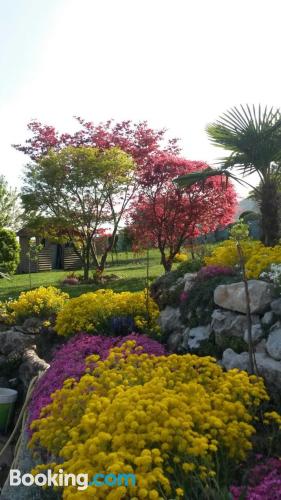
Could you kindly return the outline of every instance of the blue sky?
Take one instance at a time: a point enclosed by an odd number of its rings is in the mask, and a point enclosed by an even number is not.
[[[167,127],[171,136],[181,137],[184,155],[188,158],[213,162],[222,153],[210,145],[204,131],[206,124],[230,107],[240,103],[266,103],[273,105],[281,105],[280,34],[279,23],[281,11],[279,0],[196,0],[27,0],[0,0],[1,11],[0,22],[0,137],[1,159],[0,170],[11,184],[20,186],[22,169],[27,158],[10,148],[12,143],[23,142],[27,135],[26,126],[30,119],[35,118],[56,126],[61,130],[72,130],[76,126],[71,116],[78,115],[97,122],[111,118],[140,120],[147,119],[153,127]]]

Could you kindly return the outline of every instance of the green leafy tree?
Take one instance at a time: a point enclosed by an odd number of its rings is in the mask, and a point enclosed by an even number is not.
[[[13,231],[3,228],[0,231],[0,272],[3,274],[12,274],[16,271],[19,261],[19,245],[17,241],[15,233]]]
[[[213,175],[221,174],[248,185],[254,190],[255,197],[259,202],[262,220],[263,240],[266,245],[275,245],[280,236],[280,194],[278,181],[281,171],[281,113],[279,109],[268,108],[242,106],[234,107],[222,115],[218,120],[207,127],[207,133],[213,144],[230,152],[229,155],[219,160],[220,169],[206,170],[199,175],[191,175],[178,178],[177,182],[183,186],[189,185],[199,181],[203,181]],[[256,172],[259,177],[259,185],[255,187],[231,173],[233,168],[244,177]]]
[[[48,154],[28,165],[25,172],[22,200],[26,213],[31,213],[34,220],[34,214],[40,218],[45,217],[56,220],[69,240],[80,259],[84,270],[84,279],[88,279],[91,263],[98,271],[103,271],[107,257],[113,246],[120,222],[128,204],[136,190],[136,182],[134,174],[135,164],[129,155],[116,147],[103,150],[96,148],[82,146],[78,147],[69,146],[59,151],[50,150]],[[97,256],[94,243],[96,237],[102,234],[106,225],[110,227],[112,235],[100,259]]]
[[[3,175],[0,178],[0,227],[5,227],[10,229],[15,230],[19,229],[21,222],[21,213],[19,201],[19,196],[16,190],[9,187],[8,184]]]

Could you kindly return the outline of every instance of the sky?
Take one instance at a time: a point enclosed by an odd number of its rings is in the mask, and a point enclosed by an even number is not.
[[[130,119],[134,121],[147,120],[153,128],[167,127],[169,136],[182,138],[183,155],[189,159],[206,161],[212,165],[223,153],[211,145],[205,131],[206,125],[232,106],[247,103],[281,105],[280,26],[281,5],[280,0],[149,0],[0,0],[0,149],[1,153],[0,174],[4,174],[11,185],[20,187],[26,157],[12,148],[10,144],[23,142],[27,136],[27,123],[34,118],[57,127],[61,131],[75,131],[75,115],[96,122],[113,118],[117,120]],[[240,196],[247,192],[239,188]]]

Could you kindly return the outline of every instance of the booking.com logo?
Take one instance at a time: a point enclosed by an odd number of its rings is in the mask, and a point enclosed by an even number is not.
[[[136,478],[135,474],[131,474],[117,473],[119,474],[110,473],[106,474],[100,473],[95,474],[90,480],[88,474],[81,473],[81,474],[64,473],[63,469],[59,469],[59,473],[54,473],[49,469],[44,473],[39,473],[34,475],[30,473],[21,474],[20,469],[10,469],[9,480],[10,486],[17,486],[22,485],[28,487],[35,485],[41,487],[49,486],[50,487],[54,486],[58,487],[73,486],[77,487],[78,490],[85,490],[90,486],[102,487],[103,486],[113,487],[122,486],[136,486]]]

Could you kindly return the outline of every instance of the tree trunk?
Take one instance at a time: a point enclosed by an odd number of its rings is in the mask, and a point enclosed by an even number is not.
[[[280,225],[279,220],[281,200],[281,196],[278,190],[278,186],[274,180],[270,180],[261,185],[261,189],[260,202],[260,206],[262,218],[262,239],[263,243],[267,246],[273,246],[277,243],[280,236]]]
[[[84,280],[88,280],[89,278],[89,266],[88,268],[86,261],[83,266],[83,278]]]
[[[161,262],[160,262],[163,266],[165,270],[165,274],[166,273],[170,272],[172,268],[173,260],[170,260],[172,259],[166,257],[165,252],[163,250],[159,249],[161,254]]]
[[[116,232],[117,234],[117,226],[115,230],[114,230],[112,235],[110,239],[108,239],[108,243],[106,248],[101,258],[100,262],[98,266],[98,270],[102,273],[103,273],[107,259],[109,252],[111,252],[113,248],[117,237]]]

